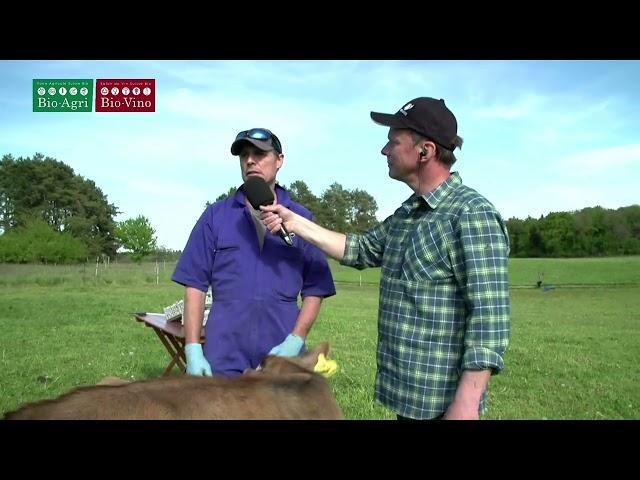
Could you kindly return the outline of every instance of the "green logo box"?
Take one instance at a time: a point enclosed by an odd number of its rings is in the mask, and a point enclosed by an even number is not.
[[[33,112],[92,112],[94,92],[93,79],[33,79]]]

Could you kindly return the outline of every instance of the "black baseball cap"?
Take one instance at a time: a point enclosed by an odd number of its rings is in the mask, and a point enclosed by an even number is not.
[[[457,134],[457,121],[452,112],[447,108],[443,99],[437,99],[429,97],[419,97],[408,102],[394,114],[371,112],[371,119],[378,124],[394,128],[405,128],[410,129],[425,137],[431,139],[447,150],[453,151],[456,147],[454,141]]]

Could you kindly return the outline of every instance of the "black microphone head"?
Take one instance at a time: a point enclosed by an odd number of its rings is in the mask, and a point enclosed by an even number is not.
[[[248,200],[254,209],[258,210],[261,205],[270,205],[274,202],[274,197],[273,193],[264,179],[258,176],[251,176],[244,182],[244,192]]]

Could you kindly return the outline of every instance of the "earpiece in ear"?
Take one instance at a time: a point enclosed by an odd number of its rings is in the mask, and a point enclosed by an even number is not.
[[[423,149],[420,154],[420,157],[425,157],[427,154],[426,150]]]

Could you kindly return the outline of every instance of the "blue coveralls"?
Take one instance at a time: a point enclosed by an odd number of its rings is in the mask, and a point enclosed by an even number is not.
[[[173,281],[205,292],[212,286],[213,302],[205,328],[205,356],[210,363],[215,374],[233,377],[239,375],[247,368],[256,368],[272,348],[280,343],[292,332],[299,313],[297,295],[327,297],[335,294],[335,288],[326,257],[318,248],[296,236],[293,237],[293,247],[288,246],[282,238],[267,231],[261,252],[255,224],[246,205],[246,198],[241,188],[233,196],[207,207],[194,227],[172,277]],[[311,220],[313,215],[305,208],[291,200],[287,191],[276,184],[278,203]]]

